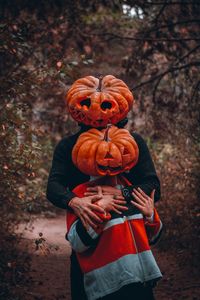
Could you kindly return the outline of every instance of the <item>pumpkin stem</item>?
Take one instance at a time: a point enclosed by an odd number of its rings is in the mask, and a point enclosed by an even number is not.
[[[99,84],[96,90],[99,92],[101,91],[102,85],[103,76],[100,76],[99,79]]]
[[[112,126],[112,124],[108,124],[104,134],[104,139],[107,143],[109,140],[108,132],[109,130]]]

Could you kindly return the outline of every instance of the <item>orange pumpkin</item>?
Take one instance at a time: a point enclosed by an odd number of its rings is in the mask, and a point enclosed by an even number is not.
[[[80,135],[72,151],[72,160],[76,167],[84,173],[90,175],[97,176],[99,175],[104,176],[106,175],[113,176],[123,172],[131,169],[137,163],[139,154],[139,150],[137,144],[134,139],[130,134],[128,130],[124,129],[119,129],[116,127],[111,125],[101,131],[94,128]]]
[[[66,97],[67,105],[69,111],[73,118],[77,121],[86,125],[93,127],[104,127],[108,124],[115,124],[126,117],[132,106],[134,100],[133,96],[131,92],[125,83],[121,80],[111,75],[107,75],[104,77],[96,78],[92,76],[87,76],[76,81],[74,83],[69,90]]]

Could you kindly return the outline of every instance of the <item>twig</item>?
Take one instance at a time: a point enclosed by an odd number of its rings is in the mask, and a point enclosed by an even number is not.
[[[196,23],[200,23],[200,19],[195,19],[191,20],[181,21],[173,23],[168,23],[165,25],[163,25],[152,28],[144,33],[144,34],[148,34],[152,32],[157,31],[160,29],[168,28],[170,27],[174,27],[178,25],[185,24]]]
[[[186,58],[191,54],[197,50],[199,47],[200,49],[200,44],[197,45],[197,46],[193,48],[185,54],[180,58],[179,58],[175,64],[176,64],[182,61]]]
[[[184,55],[174,63],[171,66],[171,67],[182,61],[186,58],[191,54],[197,50],[199,47],[200,49],[200,45],[197,45],[196,47],[192,49],[187,53]],[[156,94],[158,90],[158,88],[163,77],[162,75],[157,81],[155,85],[153,90],[152,101],[153,103],[157,102],[155,101],[156,97]],[[194,92],[194,93],[191,98],[191,100],[192,100],[196,93],[196,88]],[[200,82],[198,82],[197,87],[198,89],[198,85]]]
[[[160,77],[154,87],[152,99],[152,102],[155,103],[156,101],[155,102],[156,96],[156,94],[161,81],[163,77]]]
[[[190,101],[192,102],[198,91],[200,86],[200,81],[197,81],[197,82],[194,87],[191,97],[191,100]]]
[[[83,33],[83,35],[87,37],[94,36],[109,36],[114,39],[134,40],[137,41],[146,41],[159,42],[166,41],[175,42],[188,41],[192,41],[192,40],[196,41],[200,41],[200,38],[193,37],[181,38],[154,38],[140,37],[136,37],[122,36],[112,33],[107,32],[103,33],[95,33],[87,34]]]
[[[146,81],[144,81],[137,85],[132,88],[131,91],[137,90],[138,89],[145,85],[146,85],[156,80],[157,79],[163,78],[166,74],[175,72],[175,71],[187,68],[193,66],[198,66],[200,65],[200,61],[194,61],[196,62],[192,62],[181,66],[174,67],[174,66],[169,67],[168,69],[161,73]]]
[[[25,65],[34,52],[35,51],[34,47],[28,54],[29,55],[24,55],[23,57],[15,67],[11,70],[10,71],[10,72],[6,74],[7,79],[8,78],[12,76],[11,75],[15,73],[22,65]]]
[[[159,11],[159,12],[155,18],[155,20],[154,20],[156,23],[157,24],[159,18],[163,13],[163,12],[165,9],[167,5],[167,4],[166,0],[165,1],[163,5]]]
[[[189,5],[193,4],[200,5],[200,3],[197,2],[199,1],[193,0],[195,1],[187,2],[189,1],[183,2],[184,1],[178,2],[171,2],[165,3],[167,2],[146,2],[145,5],[162,5],[166,3],[168,5]]]

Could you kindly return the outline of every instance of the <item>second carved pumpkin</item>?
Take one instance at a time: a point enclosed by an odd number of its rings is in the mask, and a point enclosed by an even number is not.
[[[114,176],[118,174],[131,169],[137,163],[139,154],[139,150],[137,144],[134,139],[130,134],[128,130],[124,129],[119,129],[114,126],[109,126],[105,129],[101,130],[91,129],[86,132],[81,134],[78,139],[74,147],[73,146],[72,157],[73,162],[79,170],[86,174],[96,176],[106,176],[104,175]]]
[[[83,78],[79,79],[73,83],[67,94],[66,100],[68,109],[73,118],[78,122],[97,128],[98,127],[104,127],[108,124],[117,124],[120,120],[124,119],[132,107],[134,99],[132,94],[127,85],[121,80],[111,75],[107,75],[101,78],[97,78],[92,76],[87,76]]]

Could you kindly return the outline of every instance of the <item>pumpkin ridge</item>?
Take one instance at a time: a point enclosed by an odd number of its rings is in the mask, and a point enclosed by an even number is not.
[[[92,76],[87,76],[79,79],[74,82],[71,87],[68,91],[66,97],[67,106],[71,115],[76,121],[84,123],[84,124],[96,127],[103,127],[107,125],[109,121],[113,124],[115,124],[124,118],[130,109],[133,102],[133,96],[127,85],[121,80],[117,78],[112,75],[107,75],[102,78],[102,80]],[[90,98],[90,103],[88,106],[80,105],[80,102],[85,98]],[[105,101],[108,101],[108,104],[105,104],[105,107],[100,105]]]
[[[97,83],[95,79],[95,77],[91,76],[87,76],[85,77],[84,77],[80,79],[79,79],[72,85],[76,84],[77,85],[87,85],[88,87],[92,87],[96,85]]]
[[[123,104],[123,106],[127,108],[129,106],[128,103],[127,99],[122,95],[121,94],[117,92],[113,92],[111,91],[110,93],[113,97],[118,99],[118,103],[119,105]]]
[[[92,173],[94,173],[93,171],[94,161],[95,159],[93,155],[91,155],[92,150],[93,151],[97,152],[95,151],[95,147],[97,147],[96,143],[95,143],[92,141],[86,144],[82,144],[80,147],[80,151],[77,153],[79,154],[77,162],[79,169],[84,173],[89,174],[87,175],[93,175]],[[90,174],[87,172],[86,173],[84,168],[86,163],[87,163],[87,166],[91,169],[89,170],[93,169],[92,170]],[[82,152],[85,153],[85,149],[86,147],[88,148],[89,146],[89,149],[86,156],[85,157],[83,161],[83,156]]]
[[[114,176],[125,171],[130,169],[132,167],[137,163],[138,159],[139,150],[137,144],[134,139],[127,130],[119,129],[115,126],[110,126],[112,127],[106,129],[100,130],[96,129],[92,129],[80,135],[78,140],[74,147],[73,154],[73,161],[78,168],[84,173],[90,175],[97,175],[106,176],[104,175]],[[106,131],[109,135],[110,140],[106,141],[105,139]],[[77,161],[74,157],[75,155],[79,156],[78,157]]]
[[[129,136],[133,138],[130,133],[127,129],[121,129],[121,128],[117,130],[117,127],[114,132],[112,134],[113,138],[115,135],[121,136],[119,135]]]
[[[138,148],[137,144],[133,142],[133,144],[131,141],[127,141],[123,139],[124,140],[122,140],[118,142],[114,142],[120,146],[121,145],[123,145],[127,150],[128,148],[129,153],[132,153],[134,150],[133,156],[137,156],[136,155],[138,152]]]
[[[117,155],[113,155],[113,158],[116,160],[116,156],[118,157],[118,166],[115,167],[117,167],[121,165],[122,163],[122,157],[120,149],[118,148],[116,144],[112,143],[110,143],[110,151],[111,153],[115,151],[115,154],[117,154]],[[112,164],[112,161],[110,161],[110,164]],[[112,166],[108,165],[111,167],[114,167]],[[115,162],[116,165],[116,161]]]

